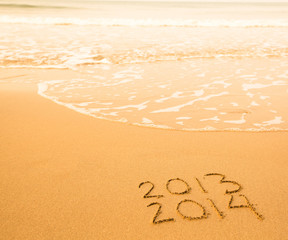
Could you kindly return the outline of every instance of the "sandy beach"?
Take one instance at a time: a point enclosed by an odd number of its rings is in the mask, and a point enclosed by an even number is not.
[[[1,83],[0,88],[0,109],[1,115],[0,154],[1,163],[0,172],[0,196],[1,214],[0,239],[100,239],[193,239],[285,239],[287,232],[287,176],[288,136],[287,132],[264,132],[260,133],[234,132],[187,132],[147,128],[97,119],[80,114],[37,95],[37,87],[32,84],[9,84]],[[201,219],[185,219],[176,209],[178,203],[187,198],[197,202],[206,210],[206,216]],[[183,215],[194,218],[202,216],[201,206],[190,202],[191,206],[186,202],[179,210]],[[232,191],[239,188],[234,182],[220,184],[221,176],[203,176],[209,173],[222,173],[227,181],[235,181],[241,185],[239,192],[228,194],[224,191]],[[161,213],[156,220],[171,219],[175,220],[156,224],[151,223],[158,209],[157,204],[146,207],[155,201],[162,204]],[[139,188],[139,184],[146,181],[152,182],[155,186],[150,195],[163,195],[163,198],[143,198],[150,188],[149,184],[144,184]],[[262,221],[250,207],[229,208],[229,200],[231,205],[247,205],[246,200],[238,194],[245,195],[257,213],[263,216]],[[169,189],[172,193],[184,192],[186,188],[182,181],[175,178],[183,179],[192,188],[188,194],[171,194],[166,187],[167,180],[172,179]],[[207,198],[212,199],[223,217],[213,208]],[[203,191],[197,183],[196,178],[207,192]],[[234,196],[233,203],[229,199]]]
[[[138,0],[72,0],[0,0],[0,240],[217,240],[286,240],[288,231],[287,219],[288,205],[287,176],[288,138],[288,0],[224,0]]]

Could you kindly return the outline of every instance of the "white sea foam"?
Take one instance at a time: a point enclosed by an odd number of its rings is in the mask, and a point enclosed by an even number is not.
[[[147,124],[153,124],[153,121],[149,120],[151,119],[146,118],[142,118],[142,123]]]
[[[204,94],[204,90],[202,89],[200,90],[195,90],[194,92],[194,96],[197,96],[198,97],[203,95]]]
[[[76,111],[90,116],[95,117],[100,119],[111,120],[111,119],[106,117],[113,116],[118,117],[117,112],[110,112],[106,114],[100,115],[95,115],[91,109],[87,108],[82,108],[88,106],[83,103],[78,104],[78,106],[72,103],[66,103],[59,101],[57,97],[47,95],[47,91],[49,91],[49,87],[53,86],[53,84],[60,84],[66,81],[62,80],[55,80],[51,81],[42,82],[38,84],[38,94],[53,101],[58,104],[65,106]],[[259,131],[281,131],[286,129],[281,128],[271,127],[267,128],[267,126],[283,124],[285,122],[281,116],[276,116],[274,119],[262,122],[261,124],[257,123],[253,124],[258,128],[249,128],[245,129],[237,128],[231,128],[227,127],[227,128],[220,130],[223,131],[254,131],[252,132]],[[174,128],[167,125],[161,124],[156,124],[149,118],[142,117],[142,123],[135,122],[131,124],[133,125],[156,128],[167,129],[172,129]],[[183,121],[178,121],[175,123],[183,128],[181,130],[192,131],[217,131],[220,129],[211,126],[207,126],[199,128],[185,128],[185,125]],[[228,120],[223,122],[231,124],[235,124],[240,125],[246,122],[245,117],[247,113],[243,113],[240,120]],[[204,121],[210,121],[208,120],[219,122],[221,119],[217,116],[201,120]],[[125,123],[129,122],[127,118],[121,117],[116,119],[116,121]],[[177,117],[177,120],[181,120],[181,119],[186,120],[191,119],[191,117]],[[88,105],[93,102],[87,103]]]
[[[253,106],[259,106],[259,104],[257,102],[253,101],[252,101],[250,105]]]
[[[249,84],[245,84],[247,83],[242,84],[242,87],[244,91],[247,91],[251,89],[259,89],[268,87],[273,86],[277,86],[288,85],[285,81],[274,81],[270,84],[263,84],[259,83]]]
[[[201,101],[206,101],[210,99],[210,98],[217,97],[221,96],[226,95],[229,93],[227,92],[222,92],[218,94],[215,94],[209,95],[205,97],[199,98],[196,99],[180,105],[163,109],[153,111],[150,113],[155,113],[172,112],[179,112],[180,109],[184,107],[192,105],[196,102]]]
[[[84,25],[109,26],[140,26],[144,27],[151,26],[158,27],[156,26],[167,27],[288,27],[288,21],[285,19],[257,19],[245,20],[217,19],[209,19],[205,20],[193,19],[180,19],[182,18],[175,19],[171,18],[163,19],[153,19],[145,18],[141,19],[129,18],[87,18],[65,17],[32,17],[22,16],[0,15],[0,23],[13,24],[26,24],[49,25]]]
[[[264,121],[262,125],[263,126],[267,126],[276,124],[280,124],[284,122],[285,121],[283,121],[281,116],[278,116],[273,119],[268,121]]]
[[[220,121],[219,117],[217,116],[214,117],[205,119],[201,119],[200,121],[202,122],[203,121]]]
[[[272,84],[262,84],[258,83],[250,84],[245,83],[241,85],[243,86],[242,87],[244,91],[247,91],[251,89],[258,89],[267,87],[271,85]]]
[[[164,97],[160,99],[155,100],[155,102],[159,103],[163,103],[163,102],[172,98],[181,98],[181,96],[180,95],[184,93],[180,91],[178,91],[172,94],[172,95],[168,97]]]
[[[0,20],[2,37],[0,41],[0,68],[54,68],[45,71],[54,73],[41,75],[47,79],[53,75],[58,79],[65,78],[65,80],[47,81],[39,80],[38,70],[31,81],[37,82],[39,94],[57,103],[84,114],[98,118],[148,127],[195,131],[270,131],[287,130],[288,116],[283,103],[287,102],[287,58],[288,54],[287,41],[288,18],[283,14],[284,10],[277,5],[277,14],[265,6],[266,12],[258,9],[258,4],[252,6],[259,10],[248,16],[246,11],[252,5],[245,5],[244,11],[240,13],[234,9],[235,15],[228,11],[225,3],[217,4],[219,8],[210,8],[214,3],[207,8],[193,5],[190,10],[196,14],[179,14],[187,9],[166,8],[153,14],[137,10],[137,4],[144,4],[147,9],[155,9],[154,3],[127,3],[133,10],[126,13],[110,11],[116,3],[105,5],[108,12],[96,10],[98,14],[84,14],[91,9],[62,12],[55,9],[37,8],[33,10],[25,7],[25,11],[20,12],[19,6],[12,6],[10,11],[1,11]],[[203,17],[203,10],[213,12],[210,19]],[[70,69],[67,75],[56,68]],[[6,80],[1,75],[1,83]],[[18,81],[14,78],[6,81]],[[235,8],[228,5],[229,10]],[[177,15],[171,15],[177,10]]]
[[[188,120],[192,118],[193,117],[178,117],[175,119],[180,120]]]
[[[231,102],[231,105],[236,107],[240,105],[239,104],[235,102]]]
[[[265,100],[270,98],[270,96],[260,96],[261,101],[262,100]]]
[[[245,118],[246,114],[244,114],[246,113],[242,114],[241,119],[237,120],[228,120],[224,121],[225,123],[238,124],[244,124],[246,122]]]

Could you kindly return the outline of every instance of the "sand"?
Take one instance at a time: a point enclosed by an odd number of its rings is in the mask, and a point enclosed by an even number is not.
[[[56,104],[36,94],[36,86],[32,84],[2,84],[0,86],[0,214],[0,239],[38,239],[92,239],[218,239],[287,239],[287,180],[288,132],[277,132],[250,133],[244,132],[187,132],[146,128],[92,118]],[[139,188],[139,184],[148,181],[152,182],[155,187],[149,195],[164,195],[159,198],[142,198],[153,184],[145,183]],[[203,176],[209,173],[219,173],[225,175],[225,179],[220,183],[222,177],[218,175]],[[160,204],[162,206],[160,215],[152,222]],[[252,205],[248,208],[245,196]],[[228,208],[232,206],[243,206],[239,208]],[[258,217],[262,214],[263,220]]]

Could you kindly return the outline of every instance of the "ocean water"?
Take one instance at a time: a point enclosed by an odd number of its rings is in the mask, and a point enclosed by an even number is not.
[[[0,1],[0,68],[44,69],[48,72],[57,69],[63,73],[54,79],[32,79],[38,86],[38,94],[65,106],[93,117],[143,126],[193,131],[275,131],[288,130],[288,113],[286,105],[288,104],[288,3],[223,3],[191,2],[146,2],[78,0],[18,0]],[[61,77],[65,71],[75,73],[65,78]]]

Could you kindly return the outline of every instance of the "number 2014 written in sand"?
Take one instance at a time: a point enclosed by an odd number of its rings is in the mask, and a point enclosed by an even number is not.
[[[187,197],[192,193],[192,189],[187,181],[183,179],[178,178],[168,179],[166,186],[167,194],[176,195],[181,195],[186,197],[180,201],[175,208],[176,212],[184,219],[189,221],[200,220],[206,219],[211,213],[207,211],[205,207],[199,202]],[[198,185],[198,189],[204,194],[208,194],[208,191],[205,187],[205,181],[208,177],[210,178],[214,177],[217,184],[221,184],[226,187],[224,195],[228,195],[231,197],[227,203],[228,210],[242,208],[250,210],[259,220],[263,220],[264,218],[256,209],[254,205],[248,200],[247,196],[243,194],[238,194],[242,189],[241,185],[235,181],[227,180],[224,174],[216,173],[208,173],[203,176],[204,181],[202,183],[198,178],[194,178],[195,183]],[[145,188],[147,192],[144,194],[143,198],[148,200],[157,199],[157,201],[153,201],[148,204],[147,207],[157,206],[157,209],[152,221],[153,224],[159,224],[171,222],[175,222],[176,220],[174,217],[164,218],[161,216],[163,212],[162,211],[163,204],[161,203],[161,199],[165,197],[164,195],[156,194],[154,189],[155,185],[150,181],[145,181],[140,183],[139,188]],[[221,211],[215,202],[215,201],[210,198],[206,198],[206,201],[208,201],[213,212],[217,214],[219,218],[223,219],[225,216],[224,212]],[[172,185],[176,183],[179,186],[181,186],[181,190],[174,189]],[[186,208],[190,206],[198,210],[195,210],[188,212]],[[241,204],[235,204],[235,199],[241,202]]]

